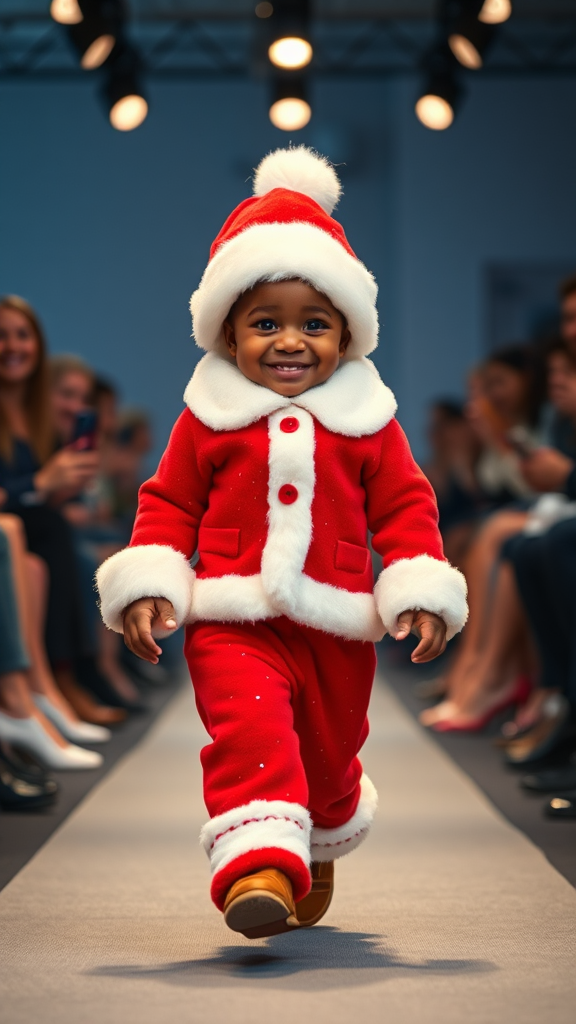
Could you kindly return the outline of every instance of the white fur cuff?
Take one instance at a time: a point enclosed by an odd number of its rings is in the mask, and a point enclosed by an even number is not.
[[[101,615],[107,627],[117,632],[123,632],[122,614],[130,603],[144,597],[163,597],[170,601],[174,607],[176,620],[178,627],[189,618],[195,574],[185,556],[169,546],[152,544],[126,548],[110,557],[101,565],[96,574],[96,580],[101,602]],[[164,630],[154,634],[158,636],[167,635]]]
[[[382,571],[374,589],[378,611],[386,629],[392,635],[396,634],[398,617],[402,612],[410,610],[425,610],[441,617],[447,625],[447,640],[451,638],[464,627],[468,615],[466,582],[462,573],[449,564],[426,555],[422,555],[409,559],[400,559]]]
[[[251,851],[273,847],[282,849],[299,857],[306,865],[310,865],[310,839],[311,823],[308,811],[299,804],[282,801],[254,800],[247,804],[210,819],[201,830],[200,841],[210,859],[212,875],[217,873],[238,857]]]
[[[363,774],[360,781],[361,789],[360,801],[354,814],[350,820],[338,828],[328,829],[317,827],[312,828],[311,845],[311,852],[312,860],[318,862],[332,861],[343,856],[357,848],[368,835],[377,807],[378,799],[377,792],[373,784],[367,775]]]

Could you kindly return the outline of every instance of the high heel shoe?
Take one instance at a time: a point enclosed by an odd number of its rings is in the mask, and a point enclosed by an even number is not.
[[[506,763],[513,766],[526,765],[540,760],[553,752],[568,735],[572,731],[571,714],[571,708],[567,699],[561,693],[552,693],[543,703],[540,720],[520,738],[511,740],[506,749],[505,754]]]
[[[80,719],[86,722],[102,726],[112,726],[125,720],[127,716],[126,710],[118,707],[108,707],[97,703],[75,680],[71,672],[58,671],[54,674],[59,688]]]
[[[108,742],[112,736],[110,730],[101,726],[81,721],[71,721],[44,695],[34,693],[33,698],[36,705],[58,730],[65,739],[72,743],[88,744]]]
[[[15,769],[4,757],[0,755],[0,806],[5,810],[11,811],[18,810],[33,810],[45,807],[54,803],[58,794],[58,785],[54,780],[44,777],[42,773],[36,778],[31,780],[27,773],[18,773]]]
[[[461,722],[455,719],[441,719],[433,723],[430,727],[437,732],[478,732],[485,728],[495,716],[515,705],[524,703],[528,697],[532,688],[530,680],[525,676],[518,676],[512,691],[481,715]]]
[[[54,770],[74,770],[93,769],[99,767],[104,762],[101,754],[69,744],[62,748],[55,741],[42,727],[41,723],[35,717],[23,718],[15,718],[0,711],[0,739],[16,747],[21,748],[39,760],[43,765]]]

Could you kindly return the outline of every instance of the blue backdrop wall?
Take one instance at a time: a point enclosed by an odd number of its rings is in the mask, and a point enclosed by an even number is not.
[[[183,389],[200,354],[191,340],[187,301],[202,272],[211,241],[232,207],[249,194],[249,172],[265,152],[289,139],[268,124],[265,86],[250,82],[151,82],[151,115],[140,129],[126,136],[110,129],[99,107],[92,82],[13,82],[0,85],[0,128],[3,141],[0,210],[0,291],[22,293],[40,311],[53,351],[78,351],[102,372],[119,382],[124,401],[148,406],[154,417],[159,451],[180,408]],[[338,211],[353,247],[379,280],[382,341],[375,362],[400,399],[400,416],[419,455],[423,453],[423,431],[428,402],[435,394],[462,394],[466,370],[481,355],[483,340],[483,272],[487,262],[576,261],[576,92],[571,79],[476,79],[454,128],[438,135],[421,128],[412,112],[416,82],[405,80],[322,81],[315,84],[313,121],[307,130],[292,137],[323,149],[342,166],[345,195]]]

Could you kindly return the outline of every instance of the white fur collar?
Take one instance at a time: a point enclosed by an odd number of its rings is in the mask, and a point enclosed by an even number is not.
[[[357,437],[375,433],[387,424],[395,414],[397,406],[393,393],[381,380],[373,363],[364,357],[347,361],[323,384],[311,389],[294,398],[286,398],[247,379],[235,365],[216,353],[210,352],[201,359],[184,393],[184,400],[189,409],[206,425],[215,430],[226,430],[242,428],[280,409],[293,405],[306,409],[328,429],[336,433]]]

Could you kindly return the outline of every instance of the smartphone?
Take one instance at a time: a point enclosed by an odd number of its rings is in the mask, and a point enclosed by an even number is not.
[[[96,445],[96,441],[98,420],[96,411],[92,410],[86,410],[77,414],[71,445],[76,451],[90,451],[95,449]]]

